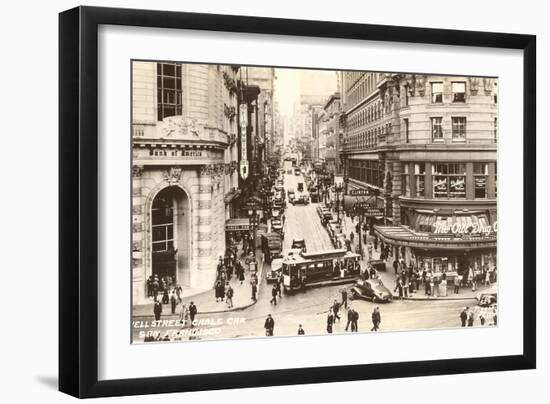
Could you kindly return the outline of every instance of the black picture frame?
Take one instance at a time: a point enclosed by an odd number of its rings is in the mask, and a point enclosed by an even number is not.
[[[536,128],[536,36],[530,35],[416,28],[361,24],[144,10],[80,7],[59,13],[59,185],[59,390],[80,398],[299,384],[404,377],[527,369],[536,368]],[[519,355],[475,358],[358,365],[274,370],[99,381],[98,376],[98,161],[98,27],[102,24],[133,26],[351,39],[378,41],[518,49],[523,51],[523,116],[523,176],[524,180],[523,197],[523,353]]]

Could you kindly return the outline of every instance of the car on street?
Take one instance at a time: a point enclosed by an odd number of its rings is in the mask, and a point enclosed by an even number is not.
[[[301,195],[293,200],[292,203],[294,205],[300,204],[304,205],[308,205],[309,203],[309,199],[307,195]]]
[[[496,306],[497,302],[497,289],[495,285],[493,285],[488,289],[479,293],[476,297],[478,301],[478,306],[483,307],[492,307]]]
[[[305,252],[306,250],[306,244],[304,239],[293,239],[291,246],[291,249],[299,249]]]
[[[298,193],[299,192],[303,192],[304,188],[304,186],[303,182],[299,182],[297,186]]]
[[[380,279],[369,279],[365,280],[359,280],[350,288],[348,293],[350,300],[357,299],[363,299],[370,300],[373,302],[390,302],[393,298],[391,291],[386,287]]]
[[[295,193],[293,189],[291,188],[289,188],[287,192],[287,196],[289,201],[292,202],[295,198]]]

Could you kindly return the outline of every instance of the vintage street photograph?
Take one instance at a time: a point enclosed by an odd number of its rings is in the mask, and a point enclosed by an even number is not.
[[[132,293],[132,340],[133,344],[228,339],[286,337],[440,329],[456,329],[466,333],[470,327],[497,327],[497,199],[498,79],[494,77],[469,77],[453,71],[444,76],[425,73],[326,70],[135,60],[131,62],[132,210],[131,283]]]

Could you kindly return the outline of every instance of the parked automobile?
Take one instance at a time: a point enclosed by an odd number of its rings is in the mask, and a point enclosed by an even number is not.
[[[373,302],[390,302],[393,298],[392,294],[390,291],[383,283],[380,279],[368,279],[366,280],[359,280],[350,288],[348,293],[350,300],[357,299],[365,299],[370,300]]]
[[[287,196],[289,201],[292,202],[295,198],[295,193],[293,189],[289,189],[287,192]]]
[[[299,192],[303,192],[304,188],[304,186],[303,182],[299,182],[297,186],[298,193]]]

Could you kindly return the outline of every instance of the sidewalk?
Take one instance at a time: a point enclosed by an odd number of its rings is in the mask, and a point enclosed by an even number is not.
[[[245,279],[242,284],[234,275],[231,279],[230,284],[234,290],[233,303],[233,308],[228,308],[226,302],[216,302],[214,287],[194,295],[183,297],[183,302],[187,307],[192,300],[197,308],[199,314],[209,314],[236,311],[243,310],[255,304],[259,299],[263,276],[264,266],[264,261],[262,252],[259,248],[256,252],[258,263],[258,281],[257,300],[253,301],[251,297],[250,272],[245,269]],[[153,316],[153,302],[140,305],[135,305],[132,310],[132,317],[135,318]],[[163,304],[162,318],[179,317],[180,304],[176,306],[176,314],[171,314],[170,304]]]

